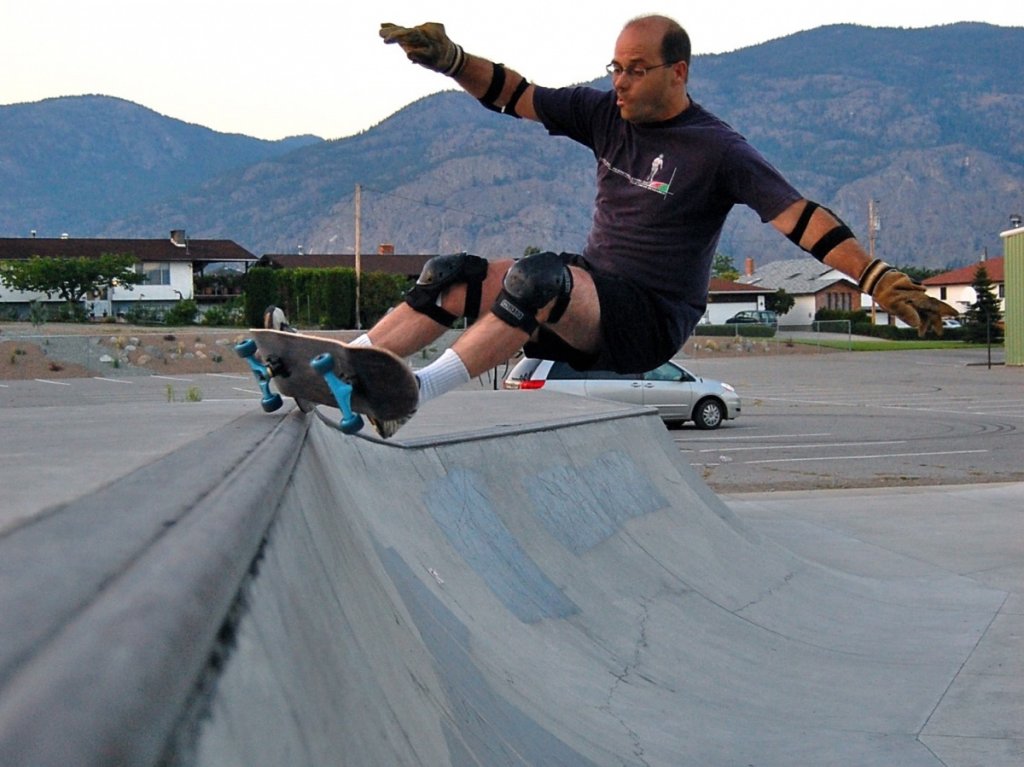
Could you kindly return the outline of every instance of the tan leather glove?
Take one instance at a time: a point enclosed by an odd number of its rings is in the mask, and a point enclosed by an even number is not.
[[[876,258],[864,271],[859,279],[859,287],[862,292],[870,294],[879,305],[888,312],[898,317],[904,322],[916,328],[921,338],[930,330],[941,336],[943,331],[942,321],[944,317],[957,316],[958,312],[951,306],[926,294],[924,287],[890,265]]]
[[[379,34],[386,44],[398,44],[403,50],[411,61],[434,71],[453,77],[459,74],[465,62],[465,55],[462,48],[447,37],[443,23],[428,22],[411,28],[402,27],[391,23],[381,23]]]

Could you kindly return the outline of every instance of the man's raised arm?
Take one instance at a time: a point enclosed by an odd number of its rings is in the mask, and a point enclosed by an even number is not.
[[[406,54],[409,60],[426,68],[453,78],[462,88],[488,108],[511,116],[538,120],[533,104],[533,86],[515,71],[480,57],[465,53],[462,47],[448,38],[442,23],[429,22],[409,28],[383,22],[379,34],[386,44],[398,44]]]
[[[885,310],[918,330],[921,337],[930,330],[941,336],[943,318],[957,316],[957,311],[947,304],[926,294],[925,288],[900,271],[879,259],[872,260],[859,244],[848,227],[832,211],[804,198],[798,201],[771,222],[774,226],[800,247],[826,265],[839,270],[856,280],[860,290],[869,295]]]

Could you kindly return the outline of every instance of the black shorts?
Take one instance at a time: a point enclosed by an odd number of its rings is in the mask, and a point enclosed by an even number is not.
[[[601,349],[595,353],[583,352],[569,345],[551,329],[542,325],[538,330],[537,340],[528,342],[523,348],[528,357],[565,361],[578,370],[601,369],[624,373],[644,372],[658,366],[676,354],[684,340],[654,295],[626,278],[593,269],[582,257],[574,254],[561,254],[567,263],[587,270],[595,284],[601,311]],[[695,313],[694,324],[699,318],[699,313]]]

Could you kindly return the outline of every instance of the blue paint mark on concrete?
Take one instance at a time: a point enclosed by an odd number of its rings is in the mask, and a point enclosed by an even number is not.
[[[651,513],[666,507],[668,503],[657,489],[629,457],[621,452],[611,451],[598,456],[594,461],[583,467],[562,465],[540,473],[528,489],[537,517],[552,536],[573,554],[582,554],[617,533],[629,519]]]
[[[547,618],[562,618],[578,613],[578,608],[543,572],[526,553],[495,512],[483,477],[469,470],[455,468],[446,477],[429,482],[423,497],[426,507],[453,547],[510,611],[522,622],[534,623]]]

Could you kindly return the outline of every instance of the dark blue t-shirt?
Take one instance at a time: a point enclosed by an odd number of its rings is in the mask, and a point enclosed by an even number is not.
[[[551,135],[565,135],[591,148],[597,160],[597,189],[593,224],[582,256],[598,269],[627,277],[655,294],[672,317],[687,330],[706,307],[712,260],[727,215],[734,204],[748,205],[767,223],[802,196],[737,131],[695,103],[675,118],[660,123],[637,125],[621,119],[614,92],[582,87],[551,89],[537,86],[532,100],[538,116]]]

